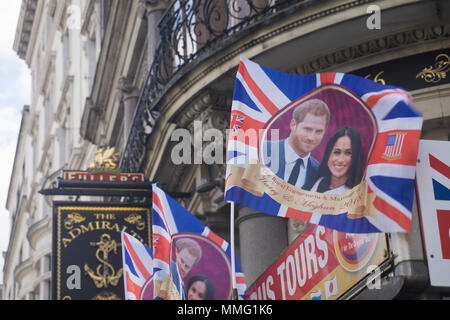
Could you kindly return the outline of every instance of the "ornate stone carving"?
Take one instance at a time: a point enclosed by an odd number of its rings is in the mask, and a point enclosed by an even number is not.
[[[348,47],[316,58],[294,69],[288,70],[288,73],[307,74],[320,72],[340,64],[346,63],[362,57],[408,46],[422,42],[450,38],[450,25],[436,25],[414,30],[409,30],[385,36],[378,39],[374,39],[364,42],[352,47]]]
[[[165,10],[169,7],[171,0],[139,0],[139,5],[141,10],[144,9],[146,10],[146,14],[148,15],[152,13],[154,11],[161,10]]]
[[[125,93],[129,93],[136,89],[135,86],[133,86],[130,80],[125,76],[121,76],[118,81],[118,86],[117,86],[119,90]]]

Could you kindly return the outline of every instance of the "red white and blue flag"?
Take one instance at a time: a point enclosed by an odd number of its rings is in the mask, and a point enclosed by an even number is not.
[[[200,235],[207,238],[221,248],[231,262],[231,247],[227,242],[212,231],[191,213],[176,201],[168,195],[155,184],[153,184],[153,210],[152,221],[154,264],[153,272],[155,281],[164,281],[165,277],[171,272],[171,258],[170,247],[174,235],[182,233],[191,233]],[[241,270],[239,262],[236,256],[235,262],[236,278],[236,283],[239,299],[243,299],[246,288],[245,277]],[[155,291],[155,298],[159,294]],[[231,280],[231,273],[228,278]],[[214,260],[209,262],[214,264]]]
[[[141,300],[142,295],[141,294],[142,289],[147,282],[151,280],[153,272],[153,258],[151,249],[137,239],[126,232],[122,232],[121,237],[124,277],[125,300]]]
[[[418,205],[421,221],[421,227],[425,248],[426,256],[429,258],[427,262],[431,286],[450,287],[450,272],[443,272],[443,270],[450,270],[450,151],[450,141],[420,140],[419,155],[416,176]]]
[[[383,85],[351,74],[335,73],[327,73],[304,75],[288,74],[267,68],[242,57],[237,73],[231,113],[231,129],[227,149],[227,170],[225,192],[226,201],[235,202],[268,214],[301,220],[349,233],[396,232],[409,232],[411,224],[411,215],[414,193],[414,181],[418,148],[423,119],[421,114],[411,108],[412,100],[408,92],[396,87]],[[337,209],[333,212],[317,210],[306,210],[301,206],[309,200],[297,195],[302,193],[297,191],[282,195],[280,190],[290,189],[286,185],[262,179],[261,183],[255,178],[246,180],[251,184],[262,183],[266,189],[256,191],[244,183],[238,183],[237,171],[243,177],[248,164],[261,163],[261,146],[264,138],[268,139],[270,133],[265,133],[269,127],[279,129],[279,140],[283,139],[283,129],[289,130],[288,115],[292,107],[303,101],[318,98],[326,102],[330,110],[331,119],[321,145],[311,154],[320,162],[327,142],[331,135],[340,128],[349,125],[356,128],[360,134],[365,152],[363,156],[363,180],[359,188],[364,189],[367,207],[364,216],[350,215],[350,210]],[[245,133],[250,131],[257,132],[257,138]],[[323,202],[322,207],[329,206],[330,202]],[[236,121],[238,115],[242,121]],[[282,203],[287,198],[290,202]],[[299,205],[290,205],[295,202]]]

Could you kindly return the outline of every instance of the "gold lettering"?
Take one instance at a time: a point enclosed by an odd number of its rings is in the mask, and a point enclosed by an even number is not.
[[[80,226],[82,233],[84,233],[90,231],[94,231],[94,228],[92,222],[89,222],[88,225],[88,227],[84,226],[85,225],[80,225]]]
[[[79,228],[76,228],[72,229],[70,232],[69,230],[69,234],[72,238],[72,240],[79,236],[81,234],[81,230]]]
[[[101,221],[102,223],[102,228],[100,229],[104,229],[111,230],[110,223],[109,221]]]
[[[65,249],[67,246],[67,245],[71,243],[72,239],[62,238],[62,242]]]
[[[118,232],[119,233],[120,231],[118,223],[115,223],[109,230]]]

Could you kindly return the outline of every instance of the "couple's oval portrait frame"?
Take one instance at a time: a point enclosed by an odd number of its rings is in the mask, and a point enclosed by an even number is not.
[[[261,163],[265,166],[264,155],[268,152],[264,149],[265,141],[278,141],[270,139],[272,130],[278,130],[279,136],[279,141],[288,138],[290,133],[290,123],[292,119],[292,115],[296,107],[305,102],[312,99],[318,99],[326,103],[330,112],[330,121],[321,142],[310,154],[320,163],[322,160],[326,145],[330,137],[338,130],[346,126],[352,127],[356,129],[360,135],[362,146],[363,155],[362,163],[363,173],[362,180],[364,179],[368,163],[377,139],[378,128],[376,120],[370,108],[354,93],[347,88],[334,84],[326,84],[309,92],[290,103],[285,107],[281,109],[269,120],[266,123],[261,134],[258,145],[258,156]],[[270,171],[274,176],[275,173]]]
[[[192,239],[198,243],[202,250],[202,255],[200,261],[189,271],[184,282],[187,294],[189,279],[193,276],[200,275],[208,277],[214,286],[214,300],[232,300],[231,261],[223,249],[218,246],[215,242],[208,238],[199,234],[183,232],[173,235],[170,250],[170,256],[172,261],[175,261],[176,255],[175,245],[178,240],[183,239]]]

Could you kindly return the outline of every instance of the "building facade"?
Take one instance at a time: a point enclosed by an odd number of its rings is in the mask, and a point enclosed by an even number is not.
[[[33,75],[33,98],[30,106],[25,108],[7,204],[13,223],[10,243],[5,261],[3,297],[7,299],[49,298],[45,294],[49,277],[45,264],[51,254],[50,238],[49,201],[35,192],[51,182],[61,169],[84,169],[92,158],[95,147],[115,146],[121,155],[120,166],[124,172],[143,172],[148,180],[157,182],[168,192],[183,194],[178,200],[224,239],[229,240],[229,204],[224,202],[225,163],[199,162],[197,153],[211,145],[211,141],[199,138],[198,134],[213,129],[224,132],[228,126],[236,71],[241,55],[271,69],[297,74],[324,72],[354,73],[381,82],[402,87],[411,92],[415,106],[424,116],[422,139],[449,141],[450,137],[450,82],[447,77],[450,51],[450,5],[447,1],[409,0],[392,1],[352,0],[308,1],[260,0],[208,1],[84,0],[60,1],[24,0],[14,49],[28,63]],[[380,290],[367,290],[364,285],[356,286],[343,296],[350,299],[440,298],[445,289],[432,288],[429,283],[418,211],[415,207],[411,232],[407,234],[385,234],[391,263],[384,267]],[[236,221],[237,249],[248,286],[252,284],[304,230],[305,226],[299,222],[267,215],[239,206]],[[172,151],[179,141],[173,134],[176,129],[187,129],[192,138],[192,164],[173,163]],[[226,138],[214,142],[213,146],[225,152]],[[32,162],[28,150],[32,150],[36,160]]]
[[[3,299],[51,299],[51,283],[52,199],[40,195],[37,191],[49,187],[56,177],[61,175],[63,169],[85,167],[86,158],[92,158],[96,148],[80,136],[79,129],[84,104],[89,92],[100,46],[101,18],[99,2],[90,9],[90,24],[82,35],[81,30],[81,17],[87,10],[85,1],[27,1],[22,2],[14,46],[14,50],[27,64],[31,71],[32,87],[30,107],[25,105],[18,141],[7,201],[12,226],[8,249],[5,255]]]

